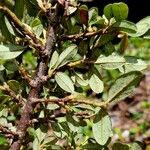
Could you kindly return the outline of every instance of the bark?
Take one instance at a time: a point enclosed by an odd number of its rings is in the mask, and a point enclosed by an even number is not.
[[[36,72],[36,76],[35,76],[33,81],[31,85],[31,89],[29,93],[28,99],[26,104],[21,115],[21,117],[18,123],[17,130],[18,135],[19,133],[19,138],[15,139],[10,147],[10,150],[19,150],[21,146],[23,140],[26,134],[27,128],[29,127],[31,118],[32,117],[34,105],[33,106],[34,99],[39,98],[40,95],[42,91],[43,83],[44,85],[43,78],[43,77],[47,75],[48,65],[48,63],[51,57],[56,41],[56,30],[59,25],[59,22],[64,12],[64,6],[58,3],[56,9],[54,13],[51,13],[51,10],[48,10],[46,14],[48,21],[47,39],[44,50],[43,50],[38,59],[38,64]]]

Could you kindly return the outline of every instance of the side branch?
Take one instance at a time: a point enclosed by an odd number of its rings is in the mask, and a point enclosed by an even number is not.
[[[9,88],[9,84],[8,86],[7,83],[3,83],[5,84],[2,86],[0,86],[0,90],[5,91],[3,92],[7,92],[5,93],[10,96],[17,104],[18,102],[20,106],[23,106],[24,102],[23,98],[20,96],[18,97],[14,91]]]
[[[33,99],[33,102],[36,103],[54,103],[60,105],[62,105],[62,103],[67,104],[85,104],[94,106],[99,107],[106,107],[107,105],[107,103],[106,102],[102,102],[98,100],[89,99],[85,98],[87,99],[80,98],[76,98],[72,96],[66,96],[68,97],[57,99]]]
[[[18,134],[10,130],[6,127],[4,127],[4,126],[0,124],[0,133],[7,135],[10,135],[14,137],[14,136],[18,136]]]
[[[99,31],[91,32],[84,33],[69,35],[64,35],[60,36],[59,40],[61,41],[66,40],[79,40],[85,38],[89,38],[93,36],[103,34],[107,32],[105,31],[109,28],[107,27],[105,28],[97,30]]]
[[[18,18],[10,9],[5,6],[4,7],[1,3],[0,5],[0,10],[1,10],[8,16],[15,26],[19,31],[27,36],[31,37],[30,38],[33,42],[31,45],[35,48],[41,51],[43,48],[42,48],[43,46],[42,41],[39,39],[37,37],[26,25],[21,22]]]

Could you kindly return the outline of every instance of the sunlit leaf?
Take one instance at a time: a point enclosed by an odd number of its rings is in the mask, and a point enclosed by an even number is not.
[[[100,56],[95,63],[96,64],[100,64],[103,68],[108,69],[115,69],[122,66],[125,62],[125,60],[122,56],[116,55],[111,55],[106,57],[104,56]]]
[[[21,54],[23,52],[24,48],[23,46],[8,44],[10,45],[0,45],[0,59],[11,59],[15,58]]]
[[[55,50],[51,58],[50,62],[49,69],[55,68],[55,66],[57,63],[59,56],[58,52],[56,51]]]
[[[64,65],[70,61],[71,61],[73,57],[77,54],[77,50],[78,50],[76,45],[71,45],[61,53],[59,57],[58,64],[56,64],[60,66],[59,67]]]
[[[124,74],[118,78],[115,82],[111,87],[108,92],[108,100],[109,102],[113,101],[116,102],[123,99],[131,94],[135,88],[138,84],[142,77],[142,73],[138,71],[134,71]]]
[[[89,84],[92,90],[96,93],[101,93],[103,91],[104,87],[103,83],[97,75],[94,74],[90,77]]]
[[[103,145],[105,145],[108,140],[112,135],[112,127],[110,119],[108,115],[105,110],[101,109],[96,115],[94,120],[93,123],[92,132],[93,130],[93,135],[98,144]]]
[[[122,22],[117,22],[112,25],[113,28],[115,28],[120,31],[125,31],[123,32],[129,33],[130,36],[130,33],[136,33],[137,32],[137,28],[135,24],[131,22],[124,20],[120,21]]]
[[[57,72],[55,76],[55,79],[58,85],[64,90],[68,92],[73,93],[74,91],[74,86],[72,81],[66,74],[61,72]]]
[[[14,30],[12,26],[7,18],[8,17],[5,17],[5,21],[7,28],[11,34],[15,36],[15,34]]]

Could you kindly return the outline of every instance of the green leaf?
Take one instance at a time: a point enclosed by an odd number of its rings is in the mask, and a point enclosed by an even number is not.
[[[14,80],[10,80],[6,83],[8,84],[10,89],[11,89],[17,93],[19,93],[20,89],[21,91],[20,87],[21,89],[20,84],[18,81]]]
[[[106,111],[102,109],[96,114],[96,115],[93,122],[93,128],[92,126],[93,135],[98,144],[103,145],[105,145],[108,140],[112,135],[112,128],[111,121]]]
[[[10,33],[15,36],[15,34],[14,30],[12,26],[6,16],[5,18],[4,16],[5,20],[6,26]]]
[[[16,16],[20,19],[24,18],[23,17],[24,9],[24,0],[19,0],[15,1],[15,6],[14,4],[15,8],[15,10],[14,8]]]
[[[108,100],[109,102],[114,101],[115,101],[115,102],[123,99],[131,94],[140,81],[142,77],[143,76],[141,72],[137,71],[133,71],[128,73],[127,73],[120,76],[111,87],[108,92]]]
[[[79,52],[83,57],[85,55],[88,49],[88,45],[89,47],[88,42],[87,40],[81,40],[81,42],[79,44]]]
[[[61,136],[62,138],[62,134],[61,129],[58,123],[54,122],[53,123],[52,121],[51,126],[55,135],[60,138]]]
[[[128,11],[128,7],[125,3],[121,2],[119,3],[115,3],[106,5],[104,8],[104,14],[106,17],[106,18],[110,20],[113,16],[117,22],[118,21],[119,21],[127,19],[129,10]]]
[[[72,130],[70,131],[77,132],[79,131],[79,123],[75,118],[75,116],[71,115],[73,114],[67,113],[66,118],[66,120],[70,129]]]
[[[0,64],[0,71],[6,70],[5,69],[5,67],[4,66]]]
[[[114,32],[112,34],[105,34],[101,36],[97,39],[95,47],[99,47],[102,46],[108,43],[109,41],[113,40],[116,37],[117,34]],[[92,41],[89,41],[92,42]],[[92,38],[91,39],[92,40]],[[91,43],[90,44],[91,44]]]
[[[102,17],[98,16],[98,8],[94,7],[92,7],[88,12],[89,20],[90,21],[88,21],[90,26],[98,24],[103,24],[104,23],[104,19]]]
[[[75,75],[77,83],[82,86],[87,86],[88,84],[88,78],[87,80],[85,76],[84,78],[84,75],[80,73],[75,72],[77,73],[75,73],[76,77]]]
[[[55,79],[58,85],[64,90],[68,92],[73,93],[74,91],[74,86],[72,80],[71,81],[70,77],[68,77],[65,73],[61,72],[57,72],[55,76]]]
[[[11,97],[7,95],[0,95],[0,107],[4,105],[3,104],[7,103],[7,101],[11,99]]]
[[[30,25],[35,33],[36,33],[36,35],[40,36],[42,34],[43,30],[43,26],[39,18],[35,18],[31,23]]]
[[[134,34],[130,34],[130,36],[134,37],[138,37],[144,35],[150,28],[150,16],[148,16],[144,18],[143,19],[136,23],[137,28],[137,32]]]
[[[57,51],[54,51],[54,52],[51,58],[50,62],[49,69],[51,69],[55,68],[59,57],[59,55]]]
[[[106,18],[110,20],[113,16],[112,8],[112,4],[109,4],[105,6],[104,9],[104,14],[106,17]]]
[[[4,145],[9,143],[8,142],[6,138],[1,134],[0,135],[0,145]]]
[[[137,32],[137,28],[135,24],[131,22],[124,20],[120,21],[122,22],[117,22],[112,25],[112,27],[118,29],[119,31],[123,31],[130,34],[129,35],[131,34],[129,33],[136,33]]]
[[[14,60],[8,60],[10,61],[6,61],[4,64],[4,66],[7,70],[12,71],[13,71],[13,72],[18,70],[19,68],[17,62]]]
[[[143,150],[144,149],[143,144],[137,141],[138,142],[134,142],[133,145],[132,143],[129,150]]]
[[[23,46],[9,44],[7,45],[0,45],[0,59],[11,59],[15,58],[21,54],[23,52],[24,48]]]
[[[108,148],[100,145],[96,143],[89,142],[89,143],[85,145],[81,148],[83,148],[83,150],[108,150]]]
[[[94,92],[97,93],[102,93],[102,92],[104,88],[104,87],[103,83],[97,75],[93,74],[90,78],[89,83],[89,85]]]
[[[111,55],[107,57],[103,56],[101,56],[96,60],[95,64],[100,64],[103,68],[108,69],[115,69],[122,66],[125,62],[125,59],[122,57],[118,55]]]
[[[112,9],[113,15],[116,21],[117,20],[118,21],[127,19],[128,15],[128,10],[129,12],[128,7],[125,3],[121,2],[120,3],[116,3],[112,4]]]
[[[14,37],[9,31],[6,25],[5,18],[3,15],[0,17],[0,23],[1,21],[0,26],[0,30],[2,34],[6,39],[7,40],[11,41],[9,42],[14,42]],[[1,15],[1,11],[0,13]]]
[[[47,107],[48,110],[54,110],[59,108],[59,105],[55,104],[48,104]]]
[[[34,149],[32,150],[40,150],[40,143],[37,138],[35,139],[34,139],[32,148]]]
[[[129,146],[121,143],[114,143],[112,149],[113,150],[129,150]],[[137,150],[138,150],[138,149],[137,148]]]
[[[143,61],[141,59],[137,59],[133,57],[125,57],[126,61],[125,65],[121,68],[119,68],[120,71],[124,73],[125,72],[126,73],[132,71],[141,71],[147,68],[147,64]]]
[[[58,64],[56,64],[60,67],[64,65],[73,59],[77,53],[77,49],[78,50],[76,45],[74,44],[73,44],[70,46],[61,53],[59,57]]]

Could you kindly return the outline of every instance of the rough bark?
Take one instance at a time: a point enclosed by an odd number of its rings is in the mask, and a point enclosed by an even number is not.
[[[21,115],[21,117],[18,123],[17,130],[18,135],[19,133],[19,137],[13,141],[12,145],[10,146],[10,150],[19,150],[21,146],[21,144],[26,134],[27,128],[29,127],[31,118],[33,111],[33,103],[34,99],[39,98],[40,95],[42,90],[43,84],[44,84],[43,77],[47,75],[48,65],[49,60],[51,57],[56,41],[56,30],[59,24],[60,19],[64,12],[64,6],[58,3],[56,9],[54,13],[51,13],[51,10],[48,10],[46,14],[48,21],[47,40],[45,46],[44,50],[43,50],[38,59],[38,64],[36,72],[36,76],[34,77],[33,82],[31,85],[31,89],[29,93],[28,99],[26,104]]]

